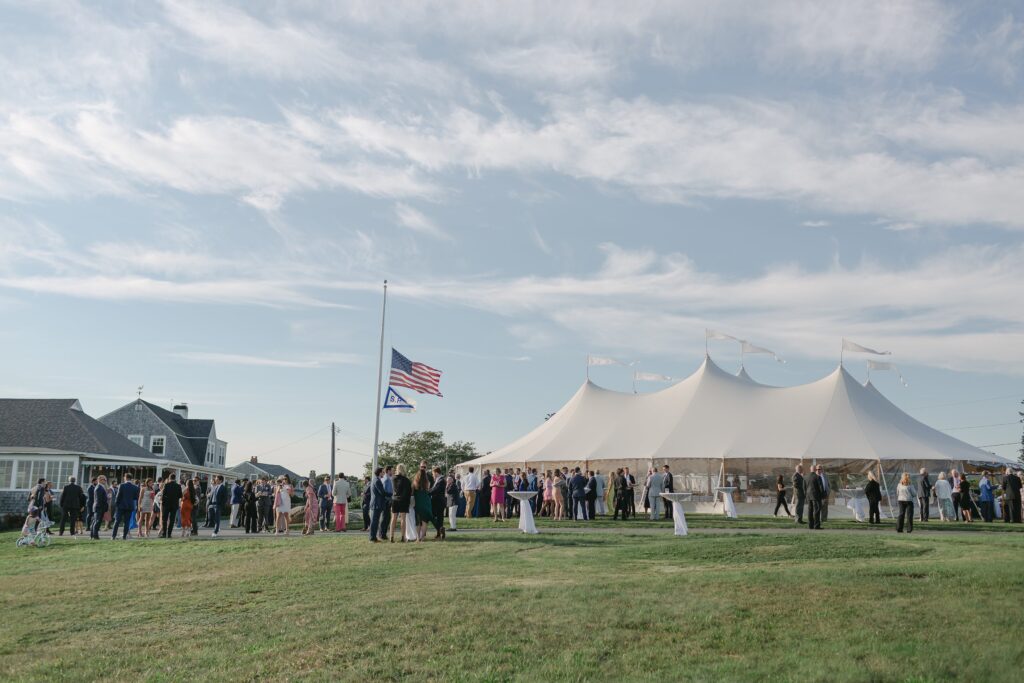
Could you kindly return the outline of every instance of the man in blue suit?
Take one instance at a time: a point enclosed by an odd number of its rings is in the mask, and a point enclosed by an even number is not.
[[[580,467],[574,467],[574,474],[569,482],[569,486],[572,500],[571,518],[584,520],[588,519],[587,514],[586,493],[587,479],[582,475]]]
[[[379,532],[381,528],[381,517],[385,510],[387,503],[387,493],[382,478],[383,468],[376,468],[370,488],[371,493],[370,498],[371,520],[369,530],[370,542],[375,543],[380,542],[379,536]]]
[[[133,482],[133,477],[131,473],[126,473],[122,484],[118,487],[114,502],[115,520],[112,533],[112,540],[116,540],[119,526],[123,523],[123,534],[122,539],[126,540],[129,534],[131,516],[139,496],[139,488]]]
[[[213,528],[212,538],[218,538],[221,512],[228,499],[228,490],[221,475],[214,475],[214,485],[208,496],[208,518],[211,520]]]
[[[92,523],[90,531],[90,535],[93,540],[100,540],[99,531],[104,515],[109,511],[109,504],[108,495],[106,487],[107,482],[106,477],[102,475],[98,477],[97,482],[93,490]]]

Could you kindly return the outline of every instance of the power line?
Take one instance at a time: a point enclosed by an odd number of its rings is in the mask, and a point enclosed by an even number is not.
[[[967,400],[954,402],[933,404],[927,404],[906,408],[909,410],[913,410],[922,408],[926,408],[950,406],[973,403],[991,401],[1012,398],[1017,398],[1022,395],[1018,393],[1015,394]]]
[[[1016,445],[1019,443],[1015,442],[1008,442],[1010,443],[990,444],[978,446],[976,448],[986,448],[1003,446]]]
[[[257,458],[270,454],[308,439],[330,429],[330,425],[327,425],[306,436],[256,455]]]
[[[1013,422],[998,423],[979,425],[955,427],[950,427],[942,428],[941,431],[951,431],[975,429],[982,428],[1006,426],[1019,424],[1018,420]]]

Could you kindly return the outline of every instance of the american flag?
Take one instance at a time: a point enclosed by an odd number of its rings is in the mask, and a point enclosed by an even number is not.
[[[421,363],[411,361],[406,357],[393,348],[389,385],[409,388],[421,393],[431,394],[442,397],[438,387],[442,372]]]

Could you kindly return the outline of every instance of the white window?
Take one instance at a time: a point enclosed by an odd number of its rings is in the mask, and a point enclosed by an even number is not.
[[[144,435],[128,435],[127,438],[138,446],[142,447],[144,442]]]
[[[151,445],[150,449],[153,454],[160,455],[164,454],[165,448],[165,436],[151,436]]]
[[[15,486],[16,489],[28,489],[32,486],[29,484],[31,472],[31,462],[26,460],[16,461]]]
[[[59,461],[58,470],[59,473],[56,478],[50,478],[57,485],[62,485],[67,483],[70,477],[74,475],[75,463],[72,461]]]
[[[0,489],[13,488],[13,477],[14,461],[10,459],[2,459],[0,462]]]

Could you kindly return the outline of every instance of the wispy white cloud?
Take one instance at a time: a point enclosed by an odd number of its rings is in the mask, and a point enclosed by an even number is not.
[[[302,359],[292,359],[232,353],[206,352],[193,352],[177,352],[170,354],[172,358],[190,362],[217,365],[236,365],[283,368],[310,369],[321,368],[329,365],[346,364],[358,364],[364,361],[361,356],[353,354],[328,354]]]
[[[474,62],[482,70],[533,85],[566,88],[604,82],[613,77],[618,67],[616,61],[611,55],[568,43],[560,44],[543,43],[526,47],[510,47],[497,50],[488,50],[476,56]]]
[[[404,203],[396,203],[395,208],[396,218],[399,224],[408,229],[435,239],[441,240],[452,241],[452,236],[441,228],[432,220],[420,211]]]
[[[913,147],[898,151],[885,133],[894,128],[892,119],[879,116],[885,103],[809,107],[803,110],[784,102],[734,99],[661,104],[643,98],[584,101],[556,97],[547,118],[540,124],[505,112],[492,119],[462,107],[436,119],[397,123],[353,115],[339,117],[338,124],[354,142],[368,151],[404,157],[427,171],[466,167],[477,174],[491,170],[514,170],[526,173],[554,170],[571,177],[627,186],[645,198],[684,202],[702,198],[739,198],[787,201],[845,213],[887,216],[893,220],[948,225],[984,223],[1017,229],[1024,228],[1024,194],[1015,191],[1024,181],[1024,158],[1018,155],[999,164],[986,159],[987,138],[973,148],[974,155],[959,153],[924,161]],[[921,133],[914,117],[919,111],[904,109],[898,128],[907,140],[930,138],[930,150],[943,149],[943,137]],[[969,126],[981,131],[989,119],[978,115]],[[957,133],[957,145],[968,145],[968,133]]]
[[[825,220],[806,220],[800,224],[805,227],[810,227],[814,228],[830,226],[830,222]]]

